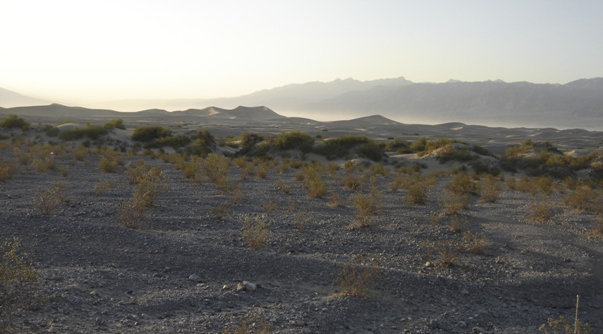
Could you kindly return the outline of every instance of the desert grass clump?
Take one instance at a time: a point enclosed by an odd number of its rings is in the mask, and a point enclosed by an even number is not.
[[[576,304],[574,320],[572,325],[567,318],[562,315],[557,318],[548,318],[547,323],[541,325],[538,329],[546,334],[589,334],[592,330],[591,326],[587,323],[580,321],[578,316],[579,312],[579,303],[580,297],[578,294],[576,297]]]
[[[489,174],[485,179],[479,183],[478,188],[478,192],[480,196],[480,201],[487,203],[493,203],[497,201],[499,197],[501,188],[497,178]]]
[[[468,225],[466,217],[461,215],[451,215],[449,221],[450,219],[450,223],[447,229],[449,232],[456,233],[460,233],[466,230]]]
[[[34,208],[40,213],[44,215],[49,215],[56,210],[57,207],[66,201],[64,190],[64,184],[61,182],[55,182],[52,186],[46,189],[41,190],[34,198],[33,203]]]
[[[79,146],[73,150],[73,156],[75,160],[80,161],[85,161],[87,158],[89,153],[89,149],[87,147],[83,146]]]
[[[269,227],[268,223],[264,220],[257,216],[248,216],[250,215],[244,217],[243,221],[242,232],[243,239],[245,240],[249,248],[256,250],[260,249],[264,246],[268,239],[270,234]]]
[[[527,221],[535,223],[544,223],[550,220],[553,216],[553,210],[549,202],[545,199],[541,199],[536,202],[532,204],[530,212],[527,217]]]
[[[470,196],[467,194],[461,194],[450,191],[446,189],[443,195],[444,196],[442,201],[443,209],[445,213],[454,215],[459,213],[463,210],[469,208],[469,204]]]
[[[255,315],[247,319],[243,319],[239,321],[236,325],[234,324],[226,327],[222,333],[223,334],[270,334],[272,331],[272,326],[263,316]]]
[[[485,248],[489,245],[490,241],[488,237],[483,233],[463,232],[463,238],[462,245],[465,250],[473,254],[483,254]]]
[[[133,196],[134,200],[141,203],[147,207],[151,206],[154,202],[159,194],[160,193],[167,190],[169,186],[166,182],[164,173],[158,168],[153,167],[148,170],[144,177],[139,182]]]
[[[264,212],[266,215],[267,216],[272,216],[276,211],[278,207],[276,203],[272,201],[267,201],[269,202],[266,202],[262,205]]]
[[[324,182],[319,172],[318,167],[314,166],[308,166],[304,168],[303,167],[304,177],[303,183],[308,192],[308,196],[312,198],[320,198],[325,194],[327,190],[327,186]]]
[[[9,179],[13,176],[15,168],[13,164],[7,161],[0,161],[0,181],[4,181]]]
[[[97,196],[103,196],[106,194],[108,190],[114,186],[114,182],[106,180],[105,181],[101,181],[95,184],[94,187],[95,191]]]
[[[118,214],[118,218],[122,225],[127,228],[136,229],[141,227],[141,225],[145,220],[147,216],[147,211],[146,206],[142,199],[138,197],[135,197],[120,205]]]
[[[100,160],[98,165],[100,170],[105,173],[116,173],[119,167],[119,163],[117,161],[108,159],[108,158],[103,156]]]
[[[310,219],[309,215],[306,214],[306,212],[298,212],[295,216],[295,223],[296,229],[300,232],[304,232],[309,224],[310,223]]]
[[[38,156],[33,158],[32,161],[32,166],[39,172],[46,172],[52,170],[54,170],[56,166],[55,161],[54,155],[52,154],[45,154],[47,155]]]
[[[329,194],[328,198],[328,202],[327,206],[331,208],[345,207],[345,204],[341,198],[337,193],[333,192]]]
[[[591,229],[590,235],[597,237],[603,237],[603,215],[599,214],[598,214],[595,219],[594,225],[592,231]]]
[[[352,229],[352,230],[366,227],[371,225],[371,221],[373,217],[377,211],[378,207],[378,201],[373,195],[359,193],[354,196],[355,215],[355,219],[352,223],[348,225],[348,229]]]
[[[421,205],[426,203],[427,197],[427,188],[425,184],[418,182],[409,187],[406,196],[406,203],[411,204],[419,204]]]
[[[20,239],[14,237],[0,243],[0,332],[5,333],[12,333],[12,316],[15,310],[20,307],[24,300],[28,300],[32,297],[25,295],[25,291],[18,288],[19,284],[36,281],[40,278],[28,258],[27,254],[20,252]]]
[[[575,191],[571,192],[567,197],[565,201],[567,205],[568,205],[573,209],[582,211],[583,210],[589,210],[594,209],[595,200],[597,196],[597,194],[590,186],[586,185],[582,185],[576,187]]]
[[[437,267],[451,267],[457,264],[459,259],[459,246],[457,242],[449,240],[440,240],[438,241],[427,241],[421,242],[421,247],[426,253],[426,258],[430,264],[433,259],[433,264]]]
[[[282,180],[278,179],[275,184],[275,188],[276,190],[285,194],[290,194],[291,190],[291,185]]]
[[[377,267],[375,265],[365,264],[358,265],[351,262],[344,264],[340,269],[338,275],[336,276],[335,283],[341,291],[340,293],[347,296],[356,297],[367,297],[374,284],[376,275],[378,271]]]

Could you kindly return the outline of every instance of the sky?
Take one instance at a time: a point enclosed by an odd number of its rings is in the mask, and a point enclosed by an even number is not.
[[[244,1],[166,0],[0,0],[0,86],[29,96],[75,103],[123,99],[204,98],[236,96],[291,83],[349,78],[368,80],[403,76],[413,82],[442,82],[451,79],[467,81],[501,80],[546,83],[565,83],[577,79],[603,76],[603,0],[452,0],[448,1],[362,0],[248,0]]]

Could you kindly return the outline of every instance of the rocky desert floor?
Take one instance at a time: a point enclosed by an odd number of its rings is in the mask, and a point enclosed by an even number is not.
[[[19,164],[10,178],[0,182],[0,241],[16,237],[38,275],[38,281],[18,283],[11,292],[17,296],[6,321],[13,333],[221,333],[225,332],[324,333],[537,333],[548,318],[574,318],[576,295],[580,295],[579,318],[590,325],[593,333],[603,333],[603,238],[590,234],[599,218],[592,212],[571,209],[564,201],[570,191],[560,182],[555,182],[550,196],[537,190],[524,192],[509,189],[503,180],[496,201],[485,203],[476,195],[470,196],[469,207],[456,214],[443,214],[444,189],[453,177],[449,172],[431,173],[436,181],[427,188],[426,204],[408,204],[406,188],[392,189],[394,179],[418,177],[386,165],[384,175],[374,171],[363,179],[366,168],[354,168],[354,174],[363,181],[357,191],[343,185],[344,161],[332,162],[341,169],[318,168],[327,192],[312,198],[300,178],[300,168],[280,168],[270,161],[245,170],[230,162],[227,178],[236,191],[224,191],[208,180],[191,181],[171,163],[147,156],[118,153],[121,164],[111,173],[99,169],[102,153],[91,150],[80,162],[68,148],[51,154],[55,166],[43,171],[29,163]],[[126,165],[135,166],[138,160],[161,170],[163,186],[152,203],[126,227],[124,205],[135,195],[137,186],[129,182]],[[358,193],[378,198],[374,213],[359,218],[355,200]],[[46,190],[61,200],[46,214],[40,210],[40,197]],[[552,217],[537,223],[528,218],[538,203],[545,203]],[[4,161],[18,161],[8,141],[0,151]],[[472,235],[481,237],[478,249],[466,247]],[[260,243],[254,248],[248,243],[255,233]],[[366,227],[349,228],[361,219]],[[265,177],[257,174],[260,167],[267,170]]]

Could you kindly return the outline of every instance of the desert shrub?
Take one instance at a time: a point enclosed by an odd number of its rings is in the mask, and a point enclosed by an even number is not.
[[[359,145],[356,150],[357,154],[362,157],[369,159],[373,161],[380,161],[382,158],[384,154],[382,149],[378,144],[373,141],[369,141],[369,142]]]
[[[133,195],[133,199],[138,203],[142,203],[145,207],[151,206],[154,202],[159,194],[164,191],[168,189],[168,184],[166,183],[164,173],[158,168],[154,167],[149,169],[139,181],[136,189]]]
[[[308,192],[308,196],[312,198],[321,197],[325,194],[327,190],[327,186],[324,182],[316,166],[307,166],[302,169],[304,174],[303,183]]]
[[[500,190],[500,185],[497,179],[493,175],[488,175],[485,179],[479,183],[478,187],[478,191],[482,202],[486,202],[491,203],[496,202],[499,196]]]
[[[23,119],[15,115],[7,115],[1,120],[0,121],[0,127],[10,129],[17,129],[25,130],[29,129],[30,124]]]
[[[330,193],[328,199],[328,203],[327,205],[332,208],[342,207],[346,206],[345,205],[343,201],[337,193],[333,192],[334,193]]]
[[[108,190],[114,186],[114,183],[111,181],[105,180],[107,181],[103,181],[99,182],[94,185],[95,191],[97,196],[104,196],[107,192]]]
[[[350,189],[355,191],[359,190],[362,186],[362,180],[353,172],[346,172],[345,176],[341,179],[342,184],[346,187]]]
[[[382,152],[380,147],[365,136],[359,136],[345,135],[338,138],[332,138],[325,140],[323,144],[315,149],[315,152],[324,156],[328,159],[342,158],[350,154],[351,150],[365,144],[371,144],[363,148],[363,155],[373,156],[375,151],[379,151],[379,160],[381,157]]]
[[[61,182],[56,182],[50,187],[42,190],[34,197],[33,204],[34,208],[40,213],[44,215],[48,215],[52,213],[58,206],[65,202],[66,198],[64,192],[64,184]]]
[[[469,207],[469,202],[470,198],[468,194],[455,192],[445,189],[443,195],[443,208],[445,213],[452,214],[456,214]]]
[[[464,173],[459,173],[454,176],[449,184],[447,184],[446,189],[451,192],[462,195],[467,194],[467,195],[472,194],[476,192],[476,187],[471,180],[468,174]]]
[[[450,232],[455,233],[459,233],[464,232],[467,228],[468,223],[467,222],[467,218],[464,216],[456,214],[454,214],[450,216],[450,223],[447,229]]]
[[[254,315],[248,319],[243,319],[239,321],[236,325],[231,325],[226,327],[222,333],[225,334],[270,334],[272,331],[272,326],[265,318],[258,315]]]
[[[304,232],[309,224],[310,222],[310,217],[307,213],[302,211],[295,214],[295,223],[296,229],[300,232]]]
[[[48,137],[56,137],[59,135],[60,131],[60,129],[54,126],[50,125],[45,125],[42,130]]]
[[[567,197],[565,201],[572,209],[579,210],[589,210],[594,208],[593,204],[596,204],[596,201],[593,201],[597,196],[596,192],[592,188],[587,185],[583,185],[575,188],[577,189],[570,193]]]
[[[410,143],[400,138],[394,138],[394,139],[387,141],[384,146],[384,149],[388,151],[394,151],[401,154],[404,153],[411,153],[412,151],[410,147]]]
[[[1,161],[0,159],[0,181],[4,181],[9,179],[12,178],[13,172],[14,174],[15,167],[12,163],[5,161]]]
[[[275,188],[276,190],[285,194],[289,194],[291,191],[291,185],[287,184],[285,181],[278,179],[275,184]]]
[[[31,298],[23,290],[17,289],[18,285],[26,282],[30,282],[38,280],[39,276],[28,259],[28,255],[20,251],[20,240],[14,236],[12,239],[4,241],[0,244],[0,332],[5,333],[12,333],[11,325],[13,312],[18,308],[27,300]]]
[[[278,148],[282,150],[299,149],[303,153],[307,153],[311,151],[313,147],[314,142],[314,138],[311,136],[309,134],[297,131],[292,131],[290,132],[285,132],[281,133],[277,136],[276,141]]]
[[[199,130],[196,135],[196,139],[189,145],[188,150],[191,154],[203,156],[205,157],[216,149],[216,143],[215,139],[211,133],[207,130]]]
[[[371,220],[377,211],[379,203],[377,198],[369,194],[363,194],[359,193],[354,196],[355,216],[355,220],[350,224],[348,226],[349,229],[356,229],[366,227],[371,224]]]
[[[135,129],[132,135],[132,140],[136,141],[145,142],[150,142],[163,137],[167,137],[171,135],[172,131],[163,127],[159,126],[146,126],[140,127]]]
[[[411,151],[416,152],[421,152],[426,150],[427,142],[428,141],[427,138],[423,137],[417,139],[410,144],[410,147]]]
[[[242,234],[243,238],[246,242],[249,248],[256,250],[262,248],[268,240],[270,232],[269,227],[266,221],[262,220],[257,216],[248,216],[250,215],[244,217],[242,230]]]
[[[534,223],[544,223],[550,220],[553,215],[553,211],[551,205],[546,199],[542,199],[531,205],[530,212],[527,217],[527,220]]]
[[[230,161],[227,157],[213,153],[210,153],[206,158],[202,160],[202,168],[209,181],[215,184],[218,188],[224,192],[226,192],[229,185],[228,176]]]
[[[152,147],[156,148],[168,146],[175,148],[183,147],[189,144],[192,140],[188,137],[183,135],[169,135],[171,136],[166,136],[155,138],[152,142],[148,144],[148,147]]]
[[[267,161],[264,162],[258,165],[255,172],[256,172],[256,176],[260,179],[265,179],[270,171],[271,167],[271,164]]]
[[[75,127],[71,129],[65,130],[59,133],[59,137],[60,139],[68,141],[81,139],[85,137],[92,140],[95,140],[107,134],[109,132],[104,126],[88,124],[85,128]]]
[[[262,206],[266,215],[266,216],[270,216],[275,213],[275,212],[277,209],[278,208],[276,203],[272,201],[267,201],[269,202],[265,202]]]
[[[80,146],[73,150],[73,152],[74,158],[78,161],[84,161],[88,155],[89,153],[89,149],[83,146]]]
[[[118,213],[118,218],[121,223],[124,227],[133,229],[140,228],[147,216],[147,210],[142,198],[135,197],[125,202],[120,205]]]
[[[483,233],[479,233],[465,232],[463,234],[463,238],[462,247],[467,251],[474,254],[483,254],[484,249],[488,246],[490,242],[487,236]]]
[[[437,241],[427,241],[421,242],[421,247],[425,252],[425,256],[427,260],[433,260],[433,264],[437,267],[449,267],[453,266],[457,264],[459,259],[459,247],[458,243],[450,240],[439,240]]]
[[[336,275],[335,283],[344,295],[355,297],[367,297],[375,281],[375,276],[378,271],[376,265],[370,265],[364,264],[360,265],[350,262],[345,264],[341,267],[337,276]]]
[[[107,122],[102,126],[107,129],[112,129],[116,128],[121,129],[126,129],[122,119],[114,119]]]
[[[54,170],[56,166],[54,156],[49,154],[44,154],[46,155],[37,156],[33,158],[32,159],[32,166],[39,172],[46,172],[50,170]]]
[[[107,157],[101,157],[100,161],[99,162],[99,168],[102,172],[107,173],[116,173],[119,167],[119,163],[117,161],[108,159]]]
[[[411,204],[425,204],[425,203],[427,199],[427,188],[425,184],[418,182],[410,186],[406,195],[406,203]]]

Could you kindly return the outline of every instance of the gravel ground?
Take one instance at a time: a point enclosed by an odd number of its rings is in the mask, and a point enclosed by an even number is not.
[[[27,252],[41,280],[20,287],[23,305],[18,305],[11,320],[16,333],[90,333],[219,333],[248,324],[250,330],[266,325],[275,333],[532,333],[551,316],[573,318],[576,294],[580,295],[580,318],[592,326],[592,333],[603,333],[603,239],[589,236],[595,217],[589,213],[570,210],[562,204],[565,194],[554,193],[547,201],[553,204],[555,216],[546,223],[536,224],[525,221],[536,196],[504,189],[495,203],[480,203],[475,195],[461,217],[465,230],[486,235],[490,241],[481,255],[463,251],[452,267],[425,266],[434,262],[423,245],[432,240],[462,240],[461,234],[448,231],[450,217],[439,217],[443,188],[450,178],[442,177],[438,184],[429,188],[426,205],[405,204],[405,190],[391,191],[388,186],[395,173],[375,178],[384,198],[369,227],[353,230],[346,228],[354,219],[353,192],[325,174],[329,192],[338,194],[345,206],[329,208],[327,198],[309,198],[293,168],[279,175],[273,168],[264,180],[253,175],[241,181],[241,170],[231,165],[229,178],[242,187],[241,201],[222,207],[231,200],[210,183],[192,183],[170,164],[146,158],[146,163],[164,170],[170,189],[161,193],[149,210],[149,216],[135,229],[123,227],[118,218],[119,206],[130,198],[136,187],[128,183],[123,166],[115,173],[102,173],[98,167],[99,155],[91,155],[83,162],[57,155],[57,169],[39,173],[31,166],[20,166],[12,178],[0,183],[0,240],[16,236],[21,239],[21,250]],[[366,296],[347,296],[334,281],[343,268],[352,268],[361,263],[370,263],[373,269]],[[58,180],[63,182],[67,200],[48,216],[38,212],[32,203],[35,196]],[[249,249],[240,231],[247,216],[256,215],[269,226],[269,239],[260,250]],[[101,181],[114,182],[105,195],[97,195],[94,186]],[[237,292],[236,285],[245,280],[258,286]],[[291,188],[288,194],[277,188],[279,179]],[[0,150],[3,159],[14,159],[10,150]],[[276,203],[272,213],[265,209],[267,203]],[[60,169],[70,171],[62,177]]]

